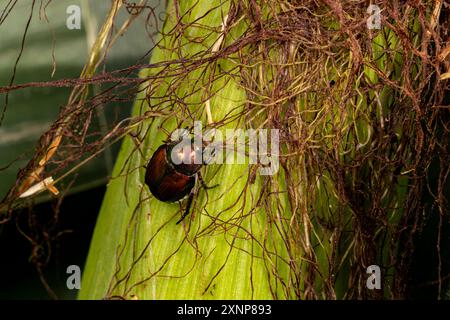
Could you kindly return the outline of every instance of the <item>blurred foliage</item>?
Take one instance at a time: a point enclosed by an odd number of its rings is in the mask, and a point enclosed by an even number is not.
[[[24,44],[24,49],[17,67],[14,84],[73,78],[78,78],[86,62],[91,39],[96,37],[98,26],[104,19],[111,5],[108,1],[59,0],[50,2],[47,7],[39,7],[39,1],[35,5],[33,14]],[[40,135],[47,130],[56,118],[61,108],[66,104],[71,88],[42,87],[44,88],[28,88],[10,92],[7,112],[0,130],[0,168],[8,166],[7,170],[0,171],[0,199],[4,196],[15,180],[19,168],[23,168],[35,151]],[[15,62],[19,54],[24,31],[31,12],[31,2],[25,1],[17,4],[0,27],[0,86],[7,86],[11,79]],[[130,36],[120,38],[109,52],[103,68],[109,70],[126,67],[144,55],[149,50],[147,30],[143,27],[143,21],[138,21],[130,27]],[[109,147],[103,154],[78,170],[76,181],[69,192],[78,192],[106,182],[111,170],[117,147]],[[111,103],[96,114],[99,119],[96,130],[107,132],[113,122],[130,114],[131,104],[127,102],[121,104]],[[66,20],[69,16],[66,11],[69,5],[77,5],[81,7],[82,18],[80,30],[69,30],[66,25]],[[127,12],[121,12],[117,18],[117,24],[129,17]],[[3,106],[5,94],[0,94],[0,100]],[[41,195],[40,200],[46,199],[49,195]],[[53,71],[53,61],[56,67]]]

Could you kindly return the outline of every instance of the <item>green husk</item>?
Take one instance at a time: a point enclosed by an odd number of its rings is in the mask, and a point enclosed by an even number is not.
[[[223,17],[237,12],[235,2],[206,1],[170,2],[160,45],[154,50],[151,60],[153,67],[142,71],[141,76],[149,79],[136,98],[133,116],[149,116],[134,127],[132,135],[125,137],[100,213],[85,269],[79,298],[86,299],[121,297],[127,299],[290,299],[403,297],[411,240],[416,229],[412,225],[421,223],[421,206],[415,202],[423,185],[410,169],[427,167],[430,158],[417,158],[421,129],[415,120],[417,103],[407,91],[423,92],[422,81],[426,74],[416,77],[423,62],[401,39],[395,25],[388,25],[377,31],[366,31],[364,42],[356,39],[346,25],[338,6],[330,6],[332,15],[321,17],[322,9],[310,5],[318,14],[299,13],[283,1],[271,3],[242,2],[240,9],[251,11],[255,16],[243,15],[228,27],[223,46],[230,49],[216,57],[210,49],[220,36]],[[144,184],[145,165],[152,154],[174,129],[192,125],[192,119],[207,122],[205,102],[209,96],[213,119],[220,130],[266,127],[280,128],[285,134],[281,146],[281,168],[275,176],[259,176],[255,165],[211,165],[201,170],[209,185],[220,184],[216,189],[198,192],[192,213],[182,225],[175,225],[183,209],[176,204],[162,203],[153,198]],[[366,267],[379,264],[383,270],[383,290],[371,291],[365,287],[367,276]],[[415,46],[420,46],[418,17],[414,10],[405,9],[411,20],[411,35],[407,40]],[[300,38],[277,39],[294,23],[303,22],[297,29]],[[264,24],[266,33],[258,29],[258,23]],[[314,22],[324,29],[316,33]],[[291,13],[292,19],[282,20]]]
[[[145,171],[144,166],[154,150],[167,138],[159,129],[164,119],[155,119],[141,124],[136,131],[144,141],[140,148],[146,156],[142,157],[130,137],[126,136],[112,177],[122,176],[111,180],[103,203],[86,266],[80,298],[100,298],[118,295],[128,298],[134,295],[141,299],[198,299],[202,298],[225,299],[266,299],[272,296],[267,282],[263,280],[268,268],[277,268],[278,261],[262,261],[262,249],[247,239],[249,235],[263,234],[266,224],[264,217],[259,210],[246,217],[253,210],[251,198],[256,198],[261,189],[261,178],[257,178],[253,185],[247,186],[248,164],[226,166],[213,164],[205,170],[204,176],[209,185],[220,184],[217,188],[208,191],[209,200],[204,210],[214,215],[218,208],[232,207],[221,213],[220,220],[234,219],[240,227],[218,233],[211,226],[211,218],[205,216],[196,210],[185,226],[175,225],[180,209],[178,205],[162,203],[155,199],[147,200],[150,196],[149,191],[143,185]],[[245,95],[243,90],[228,76],[214,83],[212,90],[219,88],[215,97],[211,99],[213,117],[218,120],[231,112],[240,112]],[[221,15],[227,7],[223,7],[210,12],[201,22],[220,28]],[[207,6],[196,6],[185,19],[192,20],[218,5],[220,1],[210,1]],[[200,69],[190,74],[178,89],[180,93],[190,91],[192,83],[205,69]],[[176,56],[168,50],[157,49],[153,52],[152,63],[168,60]],[[145,91],[136,98],[134,115],[142,114],[151,109],[143,100]],[[200,45],[187,43],[185,50],[192,56],[204,47]],[[187,102],[201,107],[202,94],[194,94]],[[206,201],[206,192],[201,192],[196,201],[195,208],[201,208]],[[162,125],[170,132],[176,127],[172,117]],[[192,29],[186,36],[203,36],[205,31]],[[259,240],[272,242],[277,251],[283,250],[276,239],[264,239]],[[170,30],[175,23],[170,17],[163,29]],[[219,61],[222,69],[230,68],[231,62]],[[232,128],[243,126],[235,120],[226,126]],[[286,297],[280,286],[273,294]],[[168,86],[162,85],[157,89],[158,94],[164,92]],[[171,38],[163,39],[164,45],[170,46]],[[189,5],[182,3],[179,8],[183,12]],[[142,71],[143,77],[147,72],[157,74],[158,70]],[[127,278],[115,287],[117,279]],[[213,45],[214,38],[210,37],[208,44]],[[119,265],[121,270],[113,277],[114,273]],[[239,33],[240,28],[236,28],[235,33]],[[147,278],[142,285],[137,284]],[[285,275],[290,273],[286,267]],[[254,258],[247,252],[253,252]]]

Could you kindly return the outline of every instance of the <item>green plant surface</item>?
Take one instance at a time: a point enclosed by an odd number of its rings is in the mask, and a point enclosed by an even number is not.
[[[265,275],[273,269],[283,277],[289,278],[290,271],[284,262],[270,252],[269,248],[276,251],[278,255],[287,259],[283,243],[274,230],[267,230],[267,222],[260,209],[253,208],[252,204],[259,196],[263,179],[258,176],[252,184],[247,184],[248,164],[232,165],[211,165],[202,172],[209,185],[220,184],[214,189],[200,192],[194,203],[194,213],[180,225],[174,224],[180,215],[180,205],[163,203],[151,197],[144,183],[145,166],[152,153],[168,137],[158,128],[162,126],[169,132],[175,128],[174,120],[158,119],[141,124],[136,131],[143,141],[139,147],[145,156],[137,152],[135,141],[129,136],[125,138],[100,212],[83,278],[79,299],[97,299],[109,296],[136,297],[140,299],[266,299],[276,295],[283,298],[292,293],[273,281],[272,290]],[[211,100],[213,117],[216,121],[233,112],[240,112],[246,95],[237,83],[228,76],[214,82],[212,90],[218,92]],[[196,7],[185,16],[186,23],[202,16],[201,23],[220,28],[221,17],[227,8],[218,1],[208,1],[208,5]],[[180,94],[192,91],[203,85],[197,82],[197,87],[192,85],[206,70],[201,69],[190,73],[178,90]],[[136,98],[134,110],[136,116],[152,110],[144,100],[145,91]],[[171,51],[157,48],[153,53],[151,62],[155,63],[176,57]],[[205,46],[188,42],[183,48],[183,54],[193,56]],[[199,108],[203,97],[201,92],[196,92],[185,101]],[[187,38],[204,36],[206,30],[191,28],[183,35]],[[220,64],[221,69],[232,69],[233,63],[224,59]],[[162,38],[162,47],[170,46],[172,38]],[[173,26],[173,19],[169,19],[163,30],[170,30]],[[228,124],[229,128],[240,128],[242,124],[235,121]],[[180,5],[181,13],[190,6],[189,0]],[[210,36],[207,44],[212,45],[218,37],[217,32],[216,37]],[[156,74],[156,70],[144,71],[141,75]],[[157,92],[166,90],[166,86],[162,85]],[[150,97],[150,104],[158,99]],[[233,31],[239,34],[239,26]],[[255,241],[248,241],[251,237],[256,237]],[[169,83],[171,79],[163,79]]]

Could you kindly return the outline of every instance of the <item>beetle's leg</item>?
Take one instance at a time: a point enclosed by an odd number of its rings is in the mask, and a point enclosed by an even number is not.
[[[184,212],[184,213],[178,222],[175,223],[178,224],[182,221],[183,221],[185,217],[189,214],[195,192],[194,191],[195,188],[193,188],[190,193],[188,197],[188,198],[185,211]]]
[[[197,174],[197,175],[201,184],[201,185],[205,190],[212,189],[218,186],[220,185],[218,184],[211,186],[206,185],[206,184],[203,179],[199,171]]]

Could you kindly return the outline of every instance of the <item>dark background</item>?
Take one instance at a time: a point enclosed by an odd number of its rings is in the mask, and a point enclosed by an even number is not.
[[[91,190],[71,195],[65,198],[60,207],[59,224],[58,229],[63,230],[69,230],[73,232],[63,234],[59,239],[54,241],[50,258],[50,262],[44,269],[43,273],[51,288],[60,299],[76,299],[77,290],[67,290],[66,281],[68,276],[66,272],[68,265],[78,265],[83,270],[95,224],[105,190],[105,187],[98,187]],[[41,282],[36,268],[30,260],[32,247],[29,241],[19,233],[14,223],[9,223],[0,227],[0,243],[1,261],[0,266],[1,282],[0,299],[50,299],[49,295]],[[35,216],[40,217],[40,223],[46,223],[49,214],[53,214],[55,201],[39,204],[32,209]],[[28,210],[24,210],[19,213],[19,225],[26,225],[28,217]]]
[[[0,226],[0,299],[49,299],[50,297],[40,279],[35,263],[45,263],[45,258],[50,257],[48,264],[42,266],[42,273],[51,288],[60,299],[76,299],[77,290],[68,290],[66,286],[66,270],[69,265],[78,265],[83,270],[95,224],[105,190],[120,144],[117,143],[84,166],[56,187],[63,192],[68,191],[61,204],[57,221],[53,219],[58,200],[44,192],[22,209],[13,213],[11,222]],[[16,60],[19,55],[28,19],[32,13],[23,51],[16,72],[14,84],[31,82],[78,78],[88,58],[89,48],[111,7],[111,1],[58,0],[50,2],[45,11],[48,21],[43,19],[39,0],[32,11],[32,1],[18,1],[0,25],[0,87],[9,85]],[[18,169],[24,168],[33,154],[40,137],[57,117],[60,109],[66,104],[72,88],[28,88],[11,92],[5,119],[0,128],[0,168],[9,167],[0,171],[0,201],[16,181]],[[127,67],[150,60],[148,54],[153,45],[149,35],[164,22],[165,0],[153,0],[148,2],[159,21],[159,25],[149,25],[145,15],[138,17],[108,52],[106,60],[100,67],[100,71],[110,71]],[[109,131],[118,120],[129,116],[134,101],[107,104],[99,111],[107,124],[94,130]],[[48,231],[51,237],[62,231],[69,231],[50,243],[50,251],[34,246],[20,233],[19,228],[27,235],[33,235],[42,240],[42,235]],[[81,29],[69,30],[66,25],[67,7],[74,4],[81,8]],[[125,8],[116,17],[117,27],[129,19],[130,15]],[[0,1],[0,14],[12,3],[8,1]],[[52,78],[52,54],[56,61],[56,71]],[[0,110],[3,109],[4,94],[0,94]],[[29,228],[30,218],[34,219],[33,224],[37,229]]]

